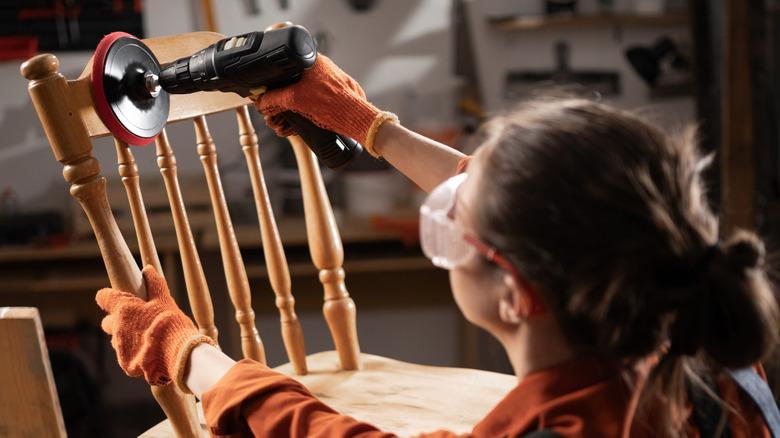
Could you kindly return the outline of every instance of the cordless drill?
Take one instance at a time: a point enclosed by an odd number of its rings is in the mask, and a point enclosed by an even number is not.
[[[188,57],[183,57],[164,67],[159,76],[159,86],[170,94],[185,94],[201,91],[213,91],[234,92],[244,97],[255,96],[271,89],[287,86],[298,81],[306,70],[313,66],[317,58],[316,42],[303,26],[290,26],[265,32],[257,31],[223,39]],[[362,152],[362,146],[353,139],[320,128],[304,117],[290,110],[281,114],[290,127],[301,137],[326,166],[333,168],[340,167]]]

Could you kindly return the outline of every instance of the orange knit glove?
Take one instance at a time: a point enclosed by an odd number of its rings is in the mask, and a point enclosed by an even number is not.
[[[365,93],[358,83],[338,67],[325,55],[319,54],[317,60],[312,68],[304,72],[300,81],[292,85],[268,91],[257,98],[256,107],[265,117],[266,123],[280,136],[294,135],[293,131],[279,114],[289,110],[300,114],[322,128],[350,137],[361,143],[367,151],[375,157],[380,157],[373,146],[375,135],[379,128],[385,121],[398,122],[397,117],[392,113],[380,110],[366,100]]]
[[[112,336],[111,343],[116,352],[120,366],[131,377],[143,376],[151,385],[166,385],[173,380],[182,391],[190,393],[183,381],[187,361],[193,348],[201,343],[215,344],[213,340],[199,332],[192,321],[180,310],[171,296],[164,278],[150,265],[142,271],[148,295],[147,302],[130,293],[108,288],[100,290],[96,296],[97,305],[109,314],[102,320],[101,326],[106,333]]]

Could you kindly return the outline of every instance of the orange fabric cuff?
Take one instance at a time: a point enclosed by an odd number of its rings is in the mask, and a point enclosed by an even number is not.
[[[363,145],[366,151],[375,158],[381,158],[381,156],[374,147],[375,137],[381,126],[386,122],[398,124],[399,120],[395,114],[387,111],[382,111],[377,114],[367,132],[364,144]]]

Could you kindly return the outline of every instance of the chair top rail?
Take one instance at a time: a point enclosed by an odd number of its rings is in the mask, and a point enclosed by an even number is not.
[[[175,95],[170,95],[170,112],[167,123],[190,119],[202,115],[206,115],[240,107],[252,103],[248,98],[244,98],[234,93],[214,92],[198,92],[193,94]],[[188,56],[222,39],[224,35],[213,32],[193,32],[184,34],[155,37],[142,40],[152,51],[163,66],[182,57]],[[80,115],[91,138],[100,137],[111,134],[95,111],[91,91],[91,73],[93,58],[91,58],[78,78],[68,81],[71,95],[71,104]]]

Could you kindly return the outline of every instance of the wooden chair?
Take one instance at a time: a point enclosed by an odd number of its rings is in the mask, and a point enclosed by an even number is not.
[[[345,285],[342,244],[316,159],[298,136],[289,137],[299,168],[310,252],[324,290],[323,312],[337,351],[306,356],[300,324],[295,313],[289,271],[267,193],[258,153],[258,140],[249,116],[251,101],[232,94],[215,92],[171,96],[169,122],[191,119],[208,186],[230,298],[235,306],[244,356],[265,362],[264,349],[255,325],[248,279],[233,229],[217,167],[217,152],[204,116],[232,109],[236,114],[240,141],[246,158],[254,194],[267,269],[281,319],[281,332],[290,363],[278,369],[295,375],[336,408],[401,433],[444,427],[466,430],[515,384],[514,377],[478,371],[423,367],[360,353],[355,321],[356,311]],[[92,156],[90,139],[110,134],[94,111],[89,85],[91,60],[77,79],[69,80],[59,73],[57,57],[45,53],[26,61],[20,69],[29,82],[29,92],[57,160],[64,165],[63,177],[71,184],[70,193],[79,201],[94,231],[112,286],[145,297],[141,274],[112,215],[98,161]],[[178,180],[174,153],[164,129],[156,140],[157,163],[165,183],[179,247],[187,292],[195,321],[202,332],[218,341],[210,295],[188,220]],[[138,169],[129,146],[115,139],[119,172],[127,192],[142,261],[161,270],[140,190]],[[199,436],[205,432],[197,417],[194,398],[183,395],[172,386],[152,387],[152,392],[170,420],[149,431],[148,436]],[[163,64],[190,54],[224,37],[217,33],[197,32],[143,40]],[[430,409],[430,416],[420,415],[420,409]]]

